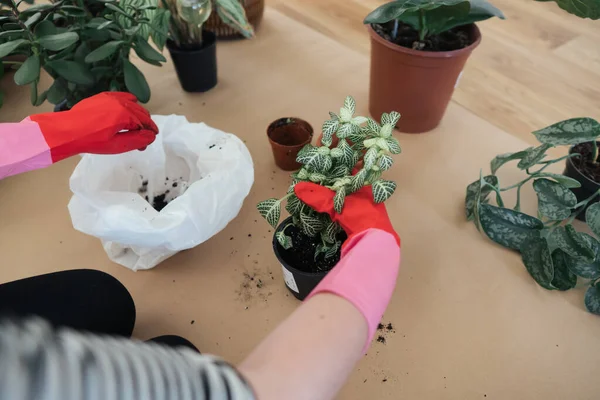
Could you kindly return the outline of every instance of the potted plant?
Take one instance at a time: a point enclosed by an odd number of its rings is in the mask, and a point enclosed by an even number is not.
[[[167,59],[147,42],[150,36],[159,49],[164,46],[168,27],[168,11],[157,8],[156,0],[85,0],[75,5],[61,1],[39,4],[20,10],[20,3],[13,0],[2,0],[5,7],[1,12],[0,39],[6,40],[0,46],[0,59],[12,55],[23,55],[24,61],[3,61],[3,64],[10,64],[17,69],[13,79],[19,85],[30,85],[32,105],[41,105],[46,99],[54,104],[69,108],[84,98],[105,91],[130,91],[144,104],[150,97],[150,90],[143,73],[128,59],[131,48],[144,61],[159,66]],[[53,83],[48,89],[39,91],[38,87],[41,68],[53,78]]]
[[[404,132],[415,133],[429,131],[439,124],[457,84],[466,61],[472,51],[480,43],[481,35],[475,23],[495,16],[504,19],[502,12],[485,0],[396,0],[378,7],[365,18],[371,38],[371,61],[369,111],[374,118],[379,118],[385,110],[394,109],[403,114],[397,128]]]
[[[514,153],[502,154],[495,157],[490,164],[491,174],[480,178],[467,187],[465,204],[467,220],[473,220],[476,226],[495,242],[513,250],[519,251],[526,269],[538,284],[548,290],[568,290],[576,286],[578,279],[584,280],[588,286],[584,301],[587,310],[600,315],[600,204],[598,200],[600,189],[595,173],[599,169],[589,169],[600,167],[597,163],[597,140],[600,136],[600,124],[591,118],[575,118],[557,123],[533,133],[542,144]],[[501,185],[496,173],[504,164],[518,160],[517,168],[525,172],[526,177],[519,182],[506,186]],[[538,199],[538,208],[536,217],[521,212],[520,199],[522,186],[531,181]],[[558,145],[572,145],[568,155],[550,160],[545,159],[547,150]],[[588,227],[595,236],[576,230],[573,221],[579,216],[584,216]],[[501,194],[512,189],[516,190],[516,204],[511,208],[506,206]],[[568,163],[564,175],[547,172],[548,167],[564,160]],[[588,182],[595,183],[595,191],[583,191]],[[488,203],[491,193],[495,194],[496,206]]]
[[[204,92],[213,88],[217,83],[216,36],[214,32],[204,30],[203,26],[214,10],[224,23],[235,29],[246,37],[252,37],[254,33],[252,26],[247,21],[244,9],[240,4],[239,0],[162,0],[163,6],[171,11],[171,15],[169,27],[169,38],[167,45],[181,85],[184,90],[190,92]]]
[[[294,186],[299,182],[313,182],[336,191],[334,201],[336,213],[342,212],[345,197],[366,186],[371,186],[375,202],[384,202],[394,193],[396,186],[394,182],[381,179],[382,172],[387,170],[394,164],[391,155],[400,153],[401,149],[397,140],[392,136],[393,128],[401,115],[396,112],[382,115],[381,125],[372,119],[354,115],[356,103],[352,97],[347,97],[339,114],[330,113],[331,118],[323,124],[323,146],[314,146],[308,143],[298,154],[297,160],[303,167],[297,172],[292,174],[292,182],[285,196],[280,199],[273,198],[260,202],[257,207],[259,212],[275,230],[273,241],[274,253],[282,265],[285,284],[295,297],[302,301],[335,264],[340,259],[340,249],[346,235],[338,224],[332,221],[327,214],[318,213],[300,201],[294,192]],[[290,215],[280,225],[281,205],[287,200],[286,209]],[[336,146],[329,148],[334,138],[340,140]],[[357,169],[358,160],[363,160],[363,165]],[[348,144],[351,139],[354,145]]]
[[[213,13],[206,22],[205,29],[209,31],[214,32],[217,38],[228,38],[243,37],[240,30],[225,23],[217,13]],[[249,23],[255,31],[258,27],[263,17],[265,4],[265,0],[240,0],[240,3],[243,7]]]

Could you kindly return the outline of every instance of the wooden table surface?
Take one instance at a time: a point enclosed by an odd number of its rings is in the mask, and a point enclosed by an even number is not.
[[[344,399],[597,399],[600,370],[600,318],[584,311],[582,288],[563,293],[545,291],[530,278],[517,255],[491,243],[464,220],[463,202],[464,190],[497,153],[519,150],[527,144],[496,122],[485,119],[460,100],[468,97],[490,106],[498,84],[496,75],[482,83],[477,75],[492,72],[482,62],[497,50],[499,59],[508,55],[484,36],[483,44],[474,53],[456,96],[439,128],[421,136],[395,133],[404,149],[387,177],[398,182],[398,191],[387,203],[391,218],[403,241],[403,262],[395,294],[382,322],[392,324],[395,330],[382,333],[386,343],[374,342],[338,398]],[[271,8],[255,40],[218,43],[219,85],[206,94],[185,94],[180,88],[171,64],[158,68],[142,65],[152,87],[152,99],[147,107],[155,114],[183,114],[192,122],[202,121],[245,139],[255,163],[256,182],[238,217],[223,231],[197,248],[182,252],[149,271],[132,272],[108,260],[98,240],[73,230],[66,206],[70,197],[68,178],[79,159],[71,158],[51,167],[0,181],[0,282],[63,269],[96,268],[114,275],[130,290],[136,302],[138,317],[134,334],[141,339],[167,333],[186,336],[204,352],[216,354],[238,363],[260,340],[300,304],[284,289],[279,265],[271,250],[271,230],[254,208],[257,201],[284,193],[290,176],[274,167],[265,133],[268,123],[279,117],[298,116],[310,121],[317,130],[329,111],[338,109],[348,93],[356,97],[359,115],[367,112],[369,54],[362,50],[354,50]],[[27,103],[28,91],[9,90],[7,103],[0,111],[0,121],[16,120],[34,111]],[[497,118],[520,120],[518,127],[532,124],[533,103],[524,111],[512,104],[511,113],[498,104]],[[526,92],[560,110],[561,98],[550,98],[533,86]],[[514,74],[542,74],[526,65],[512,65]],[[531,209],[535,203],[531,192],[524,192],[525,207]],[[250,275],[265,282],[261,288],[248,284]],[[563,118],[563,114],[540,117],[548,123]],[[509,170],[502,179],[515,179],[518,173]],[[574,107],[567,98],[564,107]]]

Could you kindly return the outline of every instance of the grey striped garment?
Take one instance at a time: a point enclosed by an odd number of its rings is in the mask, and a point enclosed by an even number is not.
[[[9,321],[0,321],[0,400],[196,400],[255,399],[249,386],[233,367],[221,360],[211,356],[201,355],[188,348],[175,349],[159,344],[145,343],[121,338],[105,337],[80,333],[66,329],[53,330],[44,320],[36,318],[21,322]]]

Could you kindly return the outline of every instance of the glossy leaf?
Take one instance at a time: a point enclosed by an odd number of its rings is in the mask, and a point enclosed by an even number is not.
[[[487,186],[481,189],[481,183],[479,179],[474,182],[468,185],[466,190],[465,205],[465,209],[467,220],[472,220],[474,216],[474,210],[477,204],[477,200],[479,197],[481,202],[485,202],[487,198],[493,189]],[[490,175],[483,178],[488,184],[497,187],[498,185],[498,179],[495,175]]]
[[[506,247],[516,250],[520,250],[520,248],[526,240],[540,238],[540,232],[543,228],[543,223],[538,219],[523,213],[509,209],[496,207],[488,204],[480,204],[479,209],[479,220],[481,228],[491,240]]]
[[[158,48],[158,49],[162,51],[165,45],[168,35],[171,13],[167,9],[161,8],[157,9],[151,23],[153,28],[150,33],[152,39]]]
[[[36,37],[40,38],[45,36],[52,35],[57,33],[57,30],[55,26],[52,22],[48,20],[44,20],[37,24],[34,31]]]
[[[97,48],[89,53],[85,58],[85,63],[94,63],[105,59],[110,57],[116,52],[123,43],[122,41],[110,41]]]
[[[573,192],[559,183],[543,178],[539,179],[535,179],[533,183],[533,187],[537,194],[538,200],[538,210],[540,214],[552,220],[562,220],[568,218],[571,214],[572,210],[577,203],[577,198]]]
[[[124,80],[128,91],[136,96],[138,100],[142,103],[147,103],[150,98],[150,89],[146,80],[144,76],[140,70],[127,59],[123,59]]]
[[[137,55],[143,60],[149,62],[155,61],[158,62],[166,62],[166,58],[160,53],[156,50],[146,41],[138,37],[135,43],[134,49]]]
[[[280,200],[273,198],[271,198],[258,203],[257,208],[261,216],[266,219],[269,224],[275,229],[278,225],[281,213],[281,207]]]
[[[530,148],[526,150],[513,153],[507,153],[498,155],[491,161],[490,166],[491,171],[492,175],[495,175],[497,171],[501,166],[510,161],[515,160],[520,160],[525,157],[528,152]]]
[[[575,287],[577,282],[577,275],[572,272],[571,268],[572,260],[566,253],[559,249],[555,249],[552,253],[552,258],[554,269],[554,275],[551,282],[552,287],[562,291],[566,291]]]
[[[536,164],[540,161],[545,157],[545,152],[552,146],[548,144],[543,144],[534,148],[530,148],[525,151],[525,156],[521,159],[517,165],[517,167],[523,170],[530,168]]]
[[[527,270],[537,283],[544,288],[549,290],[553,289],[551,282],[554,276],[554,269],[552,257],[546,240],[545,238],[537,237],[531,237],[523,242],[520,250],[523,262]]]
[[[576,231],[570,223],[568,225],[555,228],[552,235],[552,239],[558,248],[560,248],[577,262],[587,264],[593,262],[596,256],[594,250],[588,243],[583,234]]]
[[[46,66],[52,69],[60,76],[67,80],[76,84],[87,85],[93,85],[95,81],[93,76],[86,66],[74,61],[62,60],[47,61]]]
[[[30,42],[29,41],[24,39],[18,39],[13,41],[12,41],[1,44],[0,45],[0,58],[2,58],[9,55],[20,46]]]
[[[29,56],[16,72],[14,76],[14,80],[17,85],[25,85],[39,79],[40,75],[40,61],[39,56],[34,54],[34,55]]]
[[[64,49],[75,43],[79,40],[78,34],[74,32],[66,32],[62,33],[43,36],[38,39],[39,42],[42,47],[48,50],[55,51],[59,51]]]
[[[585,294],[584,299],[584,303],[588,311],[594,314],[600,315],[600,285],[593,285],[588,288]]]
[[[586,211],[585,218],[586,222],[594,234],[598,237],[600,237],[600,203],[597,202],[592,204],[588,207]]]
[[[595,120],[591,118],[574,118],[562,121],[537,131],[533,132],[537,139],[542,143],[553,145],[572,145],[595,140],[600,136],[600,124]]]
[[[240,1],[221,1],[215,1],[215,9],[217,14],[223,22],[240,32],[244,37],[248,38],[254,36],[254,31],[252,25],[248,22],[244,8]]]
[[[355,161],[354,152],[352,148],[345,139],[340,139],[337,148],[341,150],[343,154],[340,158],[341,163],[345,166],[349,168],[353,168],[356,163]]]

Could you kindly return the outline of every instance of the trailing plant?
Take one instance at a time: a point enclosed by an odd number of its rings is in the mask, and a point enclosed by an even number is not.
[[[572,14],[582,18],[589,18],[595,20],[600,19],[600,2],[597,0],[535,0],[542,2],[554,1],[560,8]]]
[[[467,186],[465,204],[467,220],[473,220],[478,229],[486,234],[493,241],[503,246],[520,252],[525,267],[536,282],[545,289],[566,291],[576,286],[579,277],[589,284],[584,300],[586,308],[594,314],[600,314],[600,217],[600,203],[589,204],[600,195],[600,191],[579,202],[570,189],[580,187],[580,182],[565,175],[546,172],[551,165],[581,155],[573,152],[565,156],[553,159],[546,159],[546,152],[551,148],[562,145],[575,145],[592,141],[597,152],[596,141],[600,136],[600,123],[590,118],[574,118],[557,123],[533,133],[541,144],[518,152],[498,155],[490,163],[491,174],[480,178]],[[509,161],[518,161],[517,168],[525,172],[526,177],[519,182],[506,186],[501,186],[496,172]],[[521,188],[531,182],[538,198],[537,217],[521,213]],[[572,222],[584,209],[586,223],[595,236],[577,230]],[[511,208],[506,206],[501,194],[509,190],[516,190],[516,204]],[[488,197],[495,196],[496,206],[489,204]]]
[[[396,190],[396,182],[381,179],[382,172],[388,170],[393,164],[392,155],[401,153],[401,149],[397,140],[392,136],[393,129],[401,115],[395,111],[381,116],[381,124],[370,118],[355,115],[355,100],[348,96],[338,115],[330,111],[330,119],[324,122],[322,129],[323,134],[322,146],[306,145],[298,154],[297,161],[303,165],[299,171],[292,174],[292,182],[285,196],[280,199],[273,198],[260,202],[256,208],[272,227],[277,228],[281,213],[281,204],[287,200],[286,209],[292,217],[292,223],[279,231],[276,236],[279,243],[285,249],[293,248],[292,238],[285,233],[286,229],[293,224],[308,236],[321,238],[315,253],[315,259],[321,254],[327,259],[334,256],[342,245],[338,235],[343,229],[326,214],[318,213],[302,202],[294,193],[294,186],[299,182],[311,182],[327,187],[335,192],[334,205],[336,212],[341,213],[347,196],[366,186],[370,186],[376,203],[385,202]],[[331,147],[335,136],[340,140],[335,147]]]
[[[32,105],[40,105],[46,100],[54,104],[66,101],[68,107],[89,96],[105,91],[129,91],[144,103],[150,99],[150,90],[144,75],[129,59],[131,49],[144,61],[157,66],[166,61],[163,55],[148,43],[150,36],[159,49],[163,49],[167,36],[169,11],[157,8],[157,0],[62,0],[34,5],[28,8],[21,8],[23,0],[0,0],[3,6],[0,12],[0,40],[4,41],[0,46],[0,59],[12,55],[21,55],[26,61],[2,61],[3,66],[9,65],[17,69],[14,78],[16,85],[30,85]],[[52,85],[44,90],[38,91],[41,69],[45,70],[53,79]]]
[[[406,24],[418,31],[420,41],[422,42],[432,35],[438,35],[455,27],[469,24],[488,19],[495,16],[504,19],[503,13],[497,8],[485,0],[394,0],[379,7],[370,13],[364,20],[364,24],[383,24],[394,20],[394,27],[392,31],[392,39],[396,39],[400,22]]]
[[[169,36],[178,47],[183,48],[198,48],[202,43],[202,26],[208,19],[213,11],[217,12],[222,21],[238,31],[244,36],[248,38],[253,36],[254,32],[252,27],[248,21],[243,7],[240,0],[161,0],[164,8],[170,10],[171,14],[169,29]]]

